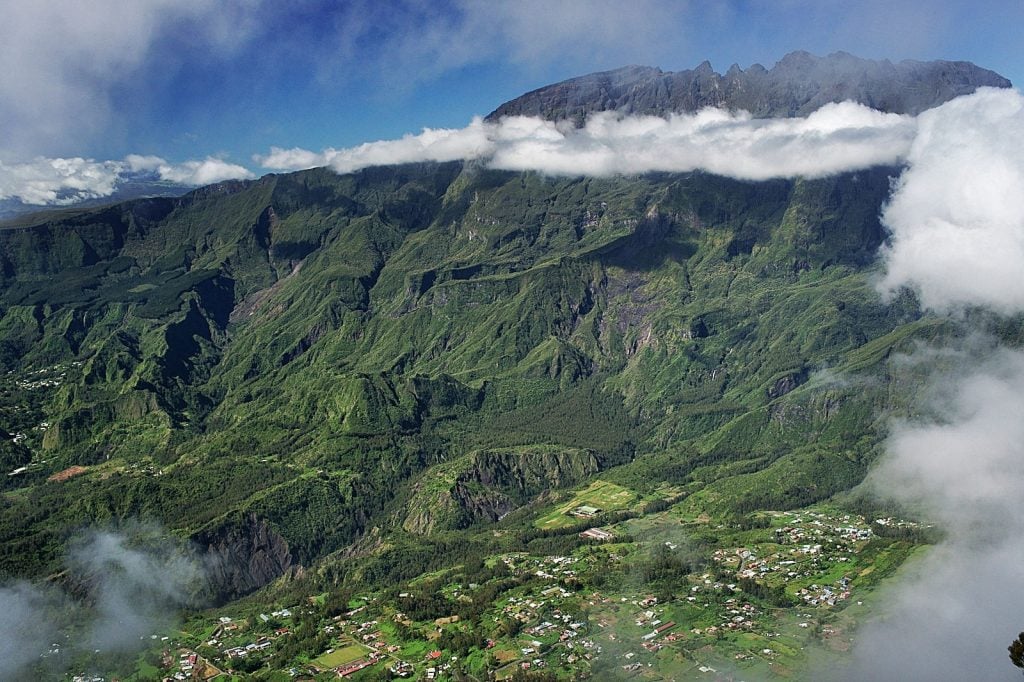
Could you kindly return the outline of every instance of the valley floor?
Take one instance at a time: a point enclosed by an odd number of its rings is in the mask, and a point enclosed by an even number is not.
[[[633,511],[642,509],[638,496],[609,482],[598,481],[535,513],[538,526],[561,525],[565,531],[547,544],[561,551],[507,551],[488,556],[477,566],[457,565],[373,592],[330,591],[298,598],[292,603],[274,603],[258,595],[226,608],[193,617],[143,655],[127,679],[192,679],[424,679],[428,680],[551,679],[801,679],[810,659],[845,656],[874,588],[921,545],[912,541],[923,530],[917,524],[890,518],[868,518],[829,504],[790,511],[772,511],[725,519],[686,513],[683,503],[609,524],[600,523],[618,510],[602,510],[593,520],[600,533],[581,533],[574,513],[596,499],[631,501]]]

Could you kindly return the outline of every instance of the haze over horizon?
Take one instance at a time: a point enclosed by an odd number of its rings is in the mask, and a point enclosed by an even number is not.
[[[797,1],[782,4],[740,1],[679,3],[651,0],[623,5],[610,2],[425,3],[408,0],[388,3],[308,1],[281,6],[266,2],[101,2],[84,7],[67,1],[38,6],[6,0],[3,54],[11,75],[0,86],[0,122],[10,133],[0,145],[0,195],[10,196],[16,182],[37,189],[19,194],[27,203],[54,203],[53,178],[68,178],[66,189],[95,188],[101,197],[106,190],[100,179],[119,172],[148,172],[170,182],[192,185],[259,175],[273,169],[262,164],[273,148],[322,150],[415,134],[426,128],[460,128],[507,100],[548,83],[629,64],[645,64],[668,70],[691,69],[707,59],[721,73],[734,63],[745,69],[756,63],[770,67],[791,50],[805,50],[820,56],[843,50],[867,59],[971,61],[1018,82],[1024,73],[1013,30],[1024,18],[1020,3],[917,2],[840,4]]]

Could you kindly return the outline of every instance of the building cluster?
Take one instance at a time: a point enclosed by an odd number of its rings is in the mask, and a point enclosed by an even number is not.
[[[748,547],[718,549],[712,555],[712,559],[723,567],[734,570],[738,579],[749,579],[773,585],[797,583],[796,594],[810,605],[834,606],[837,602],[849,598],[849,579],[845,577],[832,585],[822,586],[803,583],[838,564],[849,563],[851,559],[874,535],[870,527],[862,517],[847,514],[836,515],[807,511],[801,513],[785,515],[783,526],[774,529],[772,541]]]

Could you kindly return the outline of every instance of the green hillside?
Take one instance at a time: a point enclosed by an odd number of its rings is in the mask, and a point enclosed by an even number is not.
[[[77,527],[137,518],[151,519],[234,562],[212,587],[215,600],[226,603],[302,567],[293,591],[385,586],[538,542],[557,550],[564,538],[537,521],[573,504],[611,502],[603,521],[616,523],[669,509],[689,522],[818,504],[860,483],[875,455],[886,413],[902,409],[892,390],[891,354],[952,330],[921,313],[911,296],[883,306],[872,287],[872,259],[884,236],[877,217],[895,170],[885,168],[823,179],[747,183],[699,173],[604,179],[556,179],[451,163],[375,168],[342,177],[324,169],[206,187],[180,199],[144,199],[0,228],[0,431],[11,434],[0,450],[4,490],[0,511],[0,577],[37,577],[59,570],[64,539]],[[244,550],[256,535],[267,540],[274,561],[249,562]],[[580,494],[595,480],[628,492],[619,498]]]

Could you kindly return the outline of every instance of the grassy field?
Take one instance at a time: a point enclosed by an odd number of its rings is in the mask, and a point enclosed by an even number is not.
[[[585,489],[579,492],[569,501],[561,504],[551,511],[538,518],[535,525],[544,529],[559,528],[571,525],[579,520],[574,517],[567,515],[568,511],[580,506],[592,506],[604,511],[613,511],[625,509],[636,499],[636,495],[631,491],[616,484],[606,481],[599,480],[593,482]]]
[[[351,662],[359,659],[367,655],[369,650],[355,643],[336,649],[332,652],[321,656],[312,662],[321,668],[332,668],[347,664]]]

